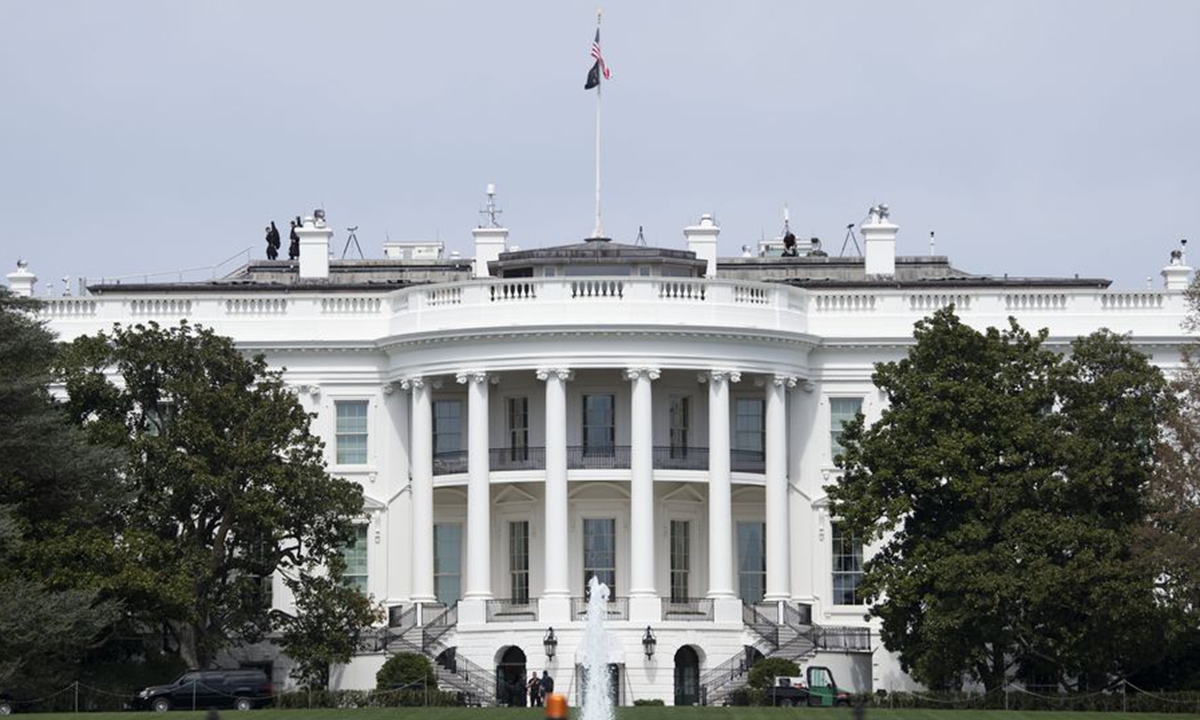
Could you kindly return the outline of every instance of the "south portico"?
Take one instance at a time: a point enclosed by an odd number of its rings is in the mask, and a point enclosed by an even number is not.
[[[437,528],[459,533],[462,566],[457,623],[465,627],[489,622],[489,607],[527,604],[529,614],[543,624],[565,624],[579,619],[573,608],[583,594],[584,575],[610,573],[630,622],[661,622],[666,602],[703,599],[714,622],[741,623],[743,596],[735,568],[735,486],[757,493],[755,521],[765,525],[762,551],[766,573],[755,601],[777,602],[792,599],[789,523],[789,473],[799,471],[799,447],[789,451],[788,415],[788,409],[814,400],[802,367],[773,372],[628,363],[617,367],[570,367],[552,364],[518,370],[463,369],[454,373],[406,374],[386,397],[396,443],[409,471],[410,503],[396,506],[410,518],[391,518],[392,528],[410,528],[409,583],[389,581],[388,602],[434,605],[448,598],[438,590]],[[673,520],[665,508],[671,491],[692,487],[690,520]],[[499,507],[502,500],[512,506],[515,491],[539,506],[525,521],[504,520]],[[505,583],[502,567],[513,573],[515,547],[524,549],[528,585],[517,592]],[[459,433],[460,453],[441,451],[449,424]],[[457,517],[463,520],[461,531],[448,528]]]

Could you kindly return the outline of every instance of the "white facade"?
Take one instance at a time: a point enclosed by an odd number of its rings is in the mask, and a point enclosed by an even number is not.
[[[917,320],[952,302],[965,322],[977,328],[1005,325],[1010,315],[1029,328],[1048,327],[1052,346],[1101,328],[1132,334],[1135,344],[1166,369],[1177,363],[1183,340],[1182,256],[1163,273],[1171,288],[1160,292],[1112,292],[1105,283],[960,279],[954,282],[900,282],[895,233],[885,211],[872,219],[864,279],[819,287],[765,281],[787,263],[719,261],[705,243],[717,236],[711,218],[687,230],[704,266],[691,278],[630,266],[625,274],[569,275],[572,260],[525,277],[482,277],[479,263],[447,281],[388,287],[338,286],[329,267],[301,262],[302,281],[282,286],[106,287],[84,297],[49,299],[44,315],[63,340],[138,321],[202,323],[285,369],[328,449],[329,470],[363,486],[366,552],[356,574],[373,597],[391,609],[392,629],[334,676],[339,688],[373,687],[375,672],[390,651],[418,648],[442,659],[443,684],[494,699],[496,665],[524,654],[524,675],[547,668],[574,702],[584,578],[594,572],[615,581],[610,625],[619,640],[620,697],[716,702],[745,679],[737,668],[749,649],[831,667],[841,687],[896,690],[910,684],[863,618],[865,607],[843,602],[854,572],[835,573],[835,549],[852,568],[853,545],[836,540],[823,486],[836,479],[833,443],[841,419],[860,405],[869,422],[880,415],[883,399],[870,380],[874,363],[904,356]],[[699,663],[694,676],[677,689],[675,662],[688,663]],[[274,602],[286,610],[292,601],[278,582]],[[558,643],[550,659],[542,642],[551,628]],[[657,640],[651,658],[642,644],[649,628]],[[32,285],[23,267],[12,284]],[[491,243],[500,231],[475,233]],[[880,245],[888,257],[869,256]]]

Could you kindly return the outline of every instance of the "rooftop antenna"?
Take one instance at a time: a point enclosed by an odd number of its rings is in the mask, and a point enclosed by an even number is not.
[[[360,259],[366,259],[356,236],[356,232],[359,226],[347,227],[348,237],[340,259],[345,260],[352,243],[359,255]]]
[[[787,204],[785,203],[783,207],[783,220],[784,218],[783,230],[780,237],[786,236],[790,232],[789,217],[789,209]]]
[[[855,223],[849,223],[846,227],[847,230],[839,256],[845,257],[845,254],[848,244],[853,243],[857,256],[861,256],[862,252],[854,231]]]
[[[70,297],[71,293],[70,276],[62,276],[62,283],[63,287],[62,296],[65,297]]]
[[[643,231],[643,226],[639,225],[638,235],[635,242],[635,246],[640,246],[645,247],[647,244]]]
[[[480,214],[486,215],[488,219],[488,227],[501,227],[496,217],[503,212],[497,207],[495,203],[496,188],[494,183],[488,183],[486,187],[487,203],[484,209],[480,211]]]
[[[930,235],[929,246],[929,254],[932,256],[936,254],[935,247],[935,231],[931,230],[929,234]]]

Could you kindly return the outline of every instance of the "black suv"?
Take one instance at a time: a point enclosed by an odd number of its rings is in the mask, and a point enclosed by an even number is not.
[[[238,670],[211,670],[186,672],[170,684],[148,687],[140,692],[133,704],[135,709],[149,709],[159,712],[175,709],[187,709],[232,708],[238,710],[247,710],[267,704],[272,694],[272,688],[265,672],[260,669],[242,669]]]

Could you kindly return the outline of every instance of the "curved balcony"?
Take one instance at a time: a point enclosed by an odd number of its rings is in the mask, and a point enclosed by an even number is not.
[[[631,447],[626,445],[594,447],[576,445],[567,447],[567,467],[572,470],[630,469]],[[519,447],[515,448],[490,448],[489,453],[489,468],[491,472],[510,471],[540,471],[546,468],[545,447]],[[656,446],[653,450],[653,468],[657,470],[678,470],[707,471],[709,467],[709,449],[705,447],[682,447]],[[468,456],[466,450],[435,453],[433,460],[433,475],[465,474],[468,470]],[[736,472],[765,473],[765,452],[733,449],[730,458],[730,469]]]

